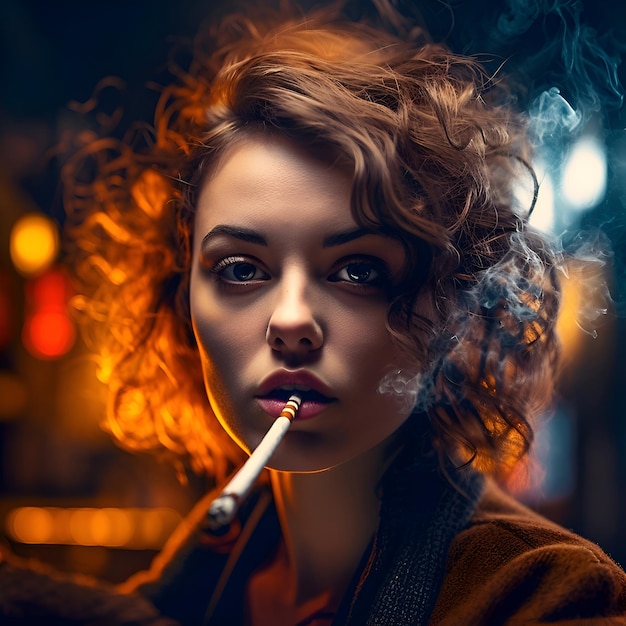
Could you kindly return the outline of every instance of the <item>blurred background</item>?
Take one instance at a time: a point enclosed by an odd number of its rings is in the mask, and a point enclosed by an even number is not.
[[[166,75],[168,56],[173,44],[190,39],[203,21],[216,22],[227,3],[208,0],[101,2],[42,0],[4,0],[0,5],[0,537],[17,554],[39,558],[61,568],[119,581],[146,565],[203,490],[202,480],[190,476],[188,486],[181,486],[174,469],[153,459],[120,451],[100,429],[105,395],[94,364],[84,349],[67,308],[71,290],[61,244],[64,219],[58,147],[91,123],[117,131],[138,118],[149,122],[158,93],[149,85]],[[576,246],[576,256],[593,261],[583,273],[573,266],[566,280],[565,308],[559,323],[567,359],[554,416],[537,434],[537,465],[530,486],[510,485],[518,496],[553,519],[597,542],[624,566],[626,562],[626,266],[626,119],[622,99],[625,71],[620,59],[626,48],[626,4],[607,0],[560,1],[502,0],[493,2],[426,0],[402,3],[407,11],[417,8],[435,40],[445,40],[455,51],[480,54],[488,69],[514,75],[520,87],[519,104],[531,113],[538,154],[535,166],[541,184],[534,225]],[[99,91],[101,110],[95,114],[82,105]],[[369,12],[371,2],[350,2],[355,12]]]

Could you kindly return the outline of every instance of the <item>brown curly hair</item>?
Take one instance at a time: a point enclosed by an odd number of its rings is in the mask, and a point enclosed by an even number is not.
[[[403,385],[415,397],[416,409],[428,414],[439,453],[496,474],[504,472],[527,451],[532,439],[532,421],[550,402],[560,353],[554,327],[559,303],[554,254],[545,240],[528,226],[529,206],[518,206],[516,190],[523,181],[534,185],[524,117],[514,111],[503,83],[487,76],[475,59],[454,54],[416,30],[401,37],[374,26],[343,20],[332,10],[294,19],[252,21],[236,16],[221,22],[219,30],[200,40],[191,66],[164,90],[157,108],[153,139],[148,148],[134,149],[130,141],[96,140],[83,147],[66,165],[69,248],[81,295],[75,299],[89,345],[100,354],[101,378],[109,385],[108,428],[121,444],[133,450],[167,451],[220,479],[242,455],[214,420],[204,391],[199,357],[191,329],[188,302],[191,237],[196,196],[201,183],[235,142],[252,132],[278,134],[310,147],[329,150],[352,170],[352,210],[357,222],[394,236],[404,244],[409,258],[405,281],[389,298],[389,329],[420,365],[421,376]],[[82,183],[85,170],[97,173]]]

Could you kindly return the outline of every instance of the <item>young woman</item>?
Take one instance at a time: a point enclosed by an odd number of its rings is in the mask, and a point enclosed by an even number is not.
[[[539,517],[507,497],[495,484],[528,452],[535,418],[548,406],[559,362],[555,322],[559,303],[556,258],[546,241],[528,226],[529,207],[517,201],[516,189],[534,184],[523,118],[508,104],[507,93],[472,60],[427,42],[419,32],[398,36],[370,25],[349,23],[330,11],[277,23],[236,20],[222,24],[214,51],[203,55],[162,98],[152,146],[132,152],[126,144],[104,164],[100,159],[111,142],[92,144],[67,167],[75,195],[69,203],[74,265],[83,290],[77,302],[110,390],[108,425],[113,435],[129,449],[162,451],[215,478],[216,490],[201,501],[148,572],[133,577],[121,590],[141,594],[164,616],[183,624],[322,625],[595,623],[626,623],[626,574],[595,545]],[[233,523],[216,529],[208,523],[207,510],[227,478],[259,443],[294,390],[303,398],[299,413]],[[98,178],[84,188],[77,168],[93,155],[98,161]]]

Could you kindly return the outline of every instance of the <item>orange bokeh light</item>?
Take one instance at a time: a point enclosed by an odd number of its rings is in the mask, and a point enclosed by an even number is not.
[[[16,269],[25,276],[32,276],[44,271],[53,263],[59,252],[59,240],[58,227],[54,221],[43,214],[35,213],[30,213],[23,216],[14,224],[10,238],[10,255]]]
[[[181,521],[181,515],[173,509],[159,507],[155,508],[124,508],[106,507],[102,508],[86,507],[69,508],[26,506],[13,509],[7,514],[5,530],[8,536],[21,543],[32,544],[98,546],[129,549],[154,550],[162,548],[165,542]]]

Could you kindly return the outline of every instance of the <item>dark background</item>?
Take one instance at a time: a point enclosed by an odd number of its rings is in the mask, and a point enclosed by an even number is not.
[[[216,22],[227,3],[185,0],[178,2],[102,2],[6,0],[0,6],[0,282],[11,333],[0,349],[0,373],[10,376],[27,398],[18,411],[0,417],[0,531],[17,553],[40,557],[61,567],[119,580],[148,562],[154,551],[74,545],[29,545],[18,542],[4,526],[4,521],[18,506],[171,507],[183,515],[203,488],[202,481],[191,477],[188,489],[180,486],[173,469],[147,458],[119,451],[98,427],[103,412],[102,391],[95,381],[94,368],[79,342],[62,359],[40,360],[26,352],[20,337],[28,279],[15,272],[8,254],[9,231],[20,215],[30,211],[44,212],[62,225],[64,217],[55,147],[69,133],[81,131],[71,102],[87,102],[101,78],[114,76],[125,85],[106,106],[124,111],[119,128],[138,118],[148,121],[158,93],[147,85],[166,76],[168,56],[174,45],[190,39],[204,20]],[[506,59],[505,70],[521,85],[520,106],[530,106],[539,93],[555,85],[605,142],[608,158],[608,189],[602,201],[569,227],[573,229],[601,225],[613,244],[613,264],[605,270],[615,302],[599,326],[597,339],[580,330],[566,347],[568,362],[562,381],[556,415],[549,428],[539,433],[539,451],[546,475],[538,488],[519,492],[519,496],[554,519],[601,544],[617,560],[626,565],[626,371],[625,277],[626,223],[626,116],[621,101],[625,76],[621,58],[626,40],[626,4],[612,0],[572,2],[442,1],[404,2],[406,11],[418,7],[435,40],[444,39],[456,52],[485,53],[484,61],[493,72]],[[0,387],[0,406],[7,401],[17,387]],[[351,2],[353,13],[371,11],[367,2]]]

